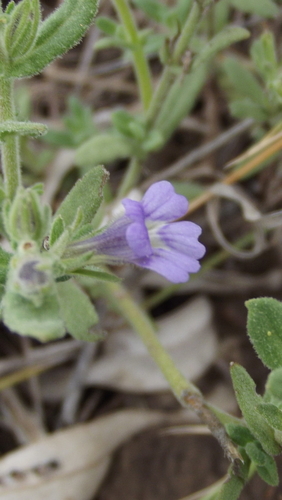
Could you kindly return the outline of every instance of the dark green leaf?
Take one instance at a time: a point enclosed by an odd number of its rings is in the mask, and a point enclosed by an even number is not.
[[[226,425],[226,430],[228,434],[235,443],[239,445],[244,447],[248,443],[254,441],[254,437],[248,428],[242,425],[230,423]]]
[[[102,163],[106,164],[121,158],[127,158],[134,154],[134,145],[130,139],[116,134],[106,133],[102,133],[96,135],[81,145],[76,151],[75,160],[77,165],[83,167],[88,167],[97,164]]]
[[[268,456],[268,458],[267,463],[263,466],[257,466],[256,470],[260,477],[268,484],[272,486],[277,486],[279,483],[279,478],[277,468],[275,461],[272,457]]]

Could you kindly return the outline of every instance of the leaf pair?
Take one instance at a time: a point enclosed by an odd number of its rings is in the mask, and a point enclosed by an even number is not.
[[[56,58],[62,55],[68,50],[79,42],[93,20],[97,10],[98,0],[65,0],[58,9],[43,22],[40,20],[40,5],[39,0],[23,0],[16,6],[11,1],[3,17],[7,24],[4,32],[5,48],[4,59],[5,63],[2,69],[2,74],[6,77],[19,78],[32,76],[39,73],[50,63]]]

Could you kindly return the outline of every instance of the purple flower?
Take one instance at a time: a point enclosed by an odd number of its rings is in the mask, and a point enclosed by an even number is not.
[[[185,215],[188,209],[188,200],[183,196],[175,193],[173,186],[167,181],[161,181],[154,184],[149,188],[140,203],[127,198],[122,201],[126,213],[111,224],[103,231],[89,239],[71,244],[72,248],[85,251],[94,250],[96,256],[102,256],[104,262],[127,262],[135,264],[141,267],[155,271],[174,283],[186,282],[189,278],[189,273],[196,273],[200,268],[199,259],[205,254],[205,247],[197,240],[202,230],[196,223],[185,221],[171,222]]]

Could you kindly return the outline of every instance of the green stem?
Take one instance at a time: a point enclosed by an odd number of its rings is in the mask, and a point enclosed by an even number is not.
[[[241,458],[233,444],[227,435],[224,426],[218,418],[210,405],[207,405],[201,393],[196,386],[186,379],[183,375],[177,368],[173,360],[161,344],[156,335],[155,329],[147,315],[134,301],[128,291],[119,283],[102,283],[100,290],[116,311],[119,312],[134,329],[140,337],[147,348],[149,353],[159,367],[169,384],[176,397],[182,406],[192,409],[209,428],[213,434],[218,439],[226,454],[234,463],[240,461]]]
[[[125,28],[128,40],[132,47],[134,66],[136,76],[138,84],[140,90],[141,98],[144,110],[148,109],[152,96],[152,84],[149,66],[141,43],[138,35],[138,31],[132,14],[128,4],[127,0],[112,0],[118,13],[119,17]]]
[[[21,184],[20,154],[19,153],[19,141],[17,136],[12,133],[8,133],[3,139],[1,145],[2,169],[3,169],[4,183],[6,194],[9,199],[13,199],[17,189]],[[13,91],[13,80],[2,77],[0,80],[0,122],[11,121],[15,121],[15,115]]]
[[[164,69],[158,86],[154,94],[146,116],[148,128],[151,128],[155,121],[169,91],[179,74],[179,72],[175,70],[182,64],[182,59],[188,47],[190,41],[198,25],[199,19],[201,18],[202,10],[196,1],[194,1],[182,30],[175,44],[174,48],[167,64]]]
[[[129,191],[135,184],[138,177],[140,173],[141,168],[141,164],[137,158],[133,157],[128,165],[126,173],[119,188],[118,195],[118,199],[120,199],[127,195]]]
[[[194,34],[197,27],[202,14],[202,10],[196,0],[193,4],[188,16],[184,25],[181,33],[176,42],[173,53],[172,60],[174,64],[180,64],[181,60],[185,53],[192,37]]]

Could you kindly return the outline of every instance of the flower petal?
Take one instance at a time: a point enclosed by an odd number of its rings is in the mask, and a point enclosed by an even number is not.
[[[173,186],[167,181],[159,181],[161,182],[154,183],[146,192],[141,202],[143,207],[146,218],[153,220],[165,221],[169,222],[183,216],[188,211],[188,200],[183,196],[175,193]]]
[[[130,199],[126,198],[122,200],[122,203],[125,209],[126,216],[130,218],[132,220],[138,222],[144,222],[145,218],[143,207],[141,203]]]
[[[179,221],[181,222],[176,222],[162,226],[158,231],[158,234],[167,247],[174,249],[181,253],[186,254],[193,258],[198,259],[202,258],[206,250],[204,246],[197,239],[202,231],[200,227],[196,224],[192,222],[186,221]]]
[[[153,251],[151,246],[147,228],[143,222],[143,224],[136,222],[130,224],[126,231],[126,239],[130,248],[134,253],[136,258],[148,257],[152,255]]]
[[[189,278],[189,273],[193,273],[197,272],[200,268],[200,264],[197,260],[177,252],[172,252],[168,250],[159,249],[155,251],[153,255],[147,259],[140,259],[140,261],[136,263],[145,268],[150,269],[160,274],[170,281],[174,283],[182,283],[186,282]]]

